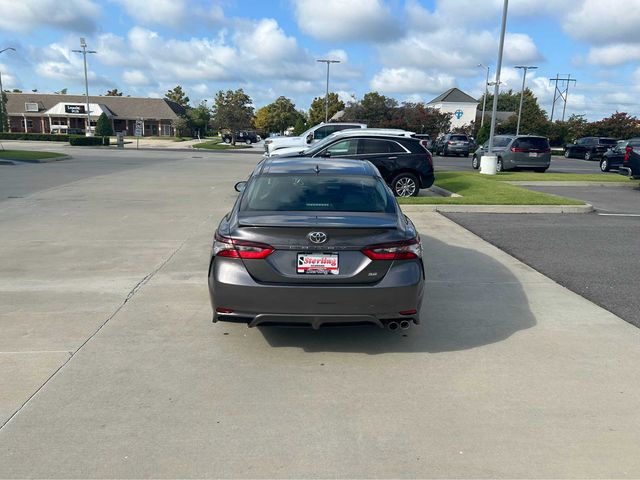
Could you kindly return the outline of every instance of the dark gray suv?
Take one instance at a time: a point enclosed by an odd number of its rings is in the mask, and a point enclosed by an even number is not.
[[[239,182],[236,187],[241,193],[232,210],[221,221],[215,233],[208,277],[214,322],[223,321],[246,324],[250,327],[271,325],[320,327],[325,326],[371,324],[393,330],[418,324],[425,277],[421,241],[413,224],[401,211],[394,197],[377,170],[371,163],[359,160],[274,157],[260,162],[247,182]]]
[[[549,168],[551,160],[551,149],[547,138],[538,136],[524,135],[517,136],[505,135],[498,135],[494,137],[493,151],[497,156],[497,171],[509,170],[518,168],[531,169],[537,172],[544,172]],[[480,165],[481,157],[488,154],[488,141],[477,149],[473,156],[472,165],[473,169],[478,169]]]
[[[452,155],[460,155],[468,157],[470,153],[471,146],[470,138],[465,134],[448,133],[436,141],[435,154],[445,156]]]

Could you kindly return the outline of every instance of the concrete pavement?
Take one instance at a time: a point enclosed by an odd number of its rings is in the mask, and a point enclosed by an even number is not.
[[[213,229],[235,199],[232,183],[247,176],[256,160],[245,154],[226,161],[183,157],[85,177],[0,203],[0,386],[0,426],[0,477],[137,477],[343,477],[640,477],[640,411],[636,408],[640,385],[640,331],[547,278],[436,213],[410,213],[423,237],[428,279],[422,326],[400,333],[365,328],[325,330],[249,329],[239,325],[212,324],[206,286],[207,263]]]

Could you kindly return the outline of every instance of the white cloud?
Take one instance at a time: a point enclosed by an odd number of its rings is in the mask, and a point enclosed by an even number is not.
[[[145,73],[139,70],[127,70],[123,73],[122,78],[125,83],[130,86],[145,86],[150,84],[150,80]]]
[[[590,49],[586,60],[592,65],[605,66],[614,66],[636,61],[640,60],[640,44],[618,43],[600,47],[594,47]]]
[[[567,14],[564,23],[564,30],[574,38],[594,44],[618,43],[623,42],[629,43],[634,42],[640,42],[640,0],[583,0],[580,6],[575,7]]]
[[[37,29],[47,28],[56,28],[64,30],[84,33],[94,31],[101,11],[97,4],[90,0],[26,0],[22,1],[6,0],[0,0],[0,30],[5,30],[23,33],[28,33]]]
[[[305,33],[315,38],[331,42],[362,41],[386,41],[397,37],[401,34],[401,30],[396,20],[398,14],[378,0],[294,0],[294,6],[295,14],[299,28]]]
[[[528,35],[520,33],[507,33],[505,37],[504,54],[504,60],[508,63],[526,63],[537,62],[543,59],[541,54],[538,50],[532,38]]]
[[[4,64],[0,64],[0,72],[2,75],[2,79],[3,89],[10,90],[14,88],[20,88],[21,83],[17,76],[13,74],[11,70]]]
[[[441,73],[433,75],[428,74],[422,70],[410,68],[384,68],[372,78],[370,85],[372,90],[384,93],[404,93],[408,94],[421,93],[438,94],[445,90],[454,86],[455,81],[453,76]]]
[[[141,24],[146,25],[159,25],[176,27],[185,23],[188,18],[188,6],[185,0],[154,0],[151,3],[147,0],[113,0],[126,10],[127,14]]]

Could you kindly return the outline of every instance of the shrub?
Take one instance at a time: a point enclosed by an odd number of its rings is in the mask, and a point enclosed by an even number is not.
[[[113,136],[114,134],[112,126],[110,121],[104,111],[99,117],[96,124],[95,133],[96,136]]]
[[[9,140],[21,140],[42,141],[65,142],[69,141],[69,135],[63,134],[53,134],[31,133],[9,132],[0,133],[0,139]]]
[[[75,146],[103,146],[101,145],[108,146],[110,143],[110,137],[91,137],[79,136],[77,137],[70,137],[69,140],[70,145]]]

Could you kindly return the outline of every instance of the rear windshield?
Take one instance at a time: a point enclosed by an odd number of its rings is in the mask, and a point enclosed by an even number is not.
[[[395,209],[395,201],[380,178],[366,176],[352,175],[334,176],[310,174],[274,174],[261,176],[250,183],[240,206],[240,211],[325,211],[348,212],[393,213]]]
[[[603,138],[599,139],[599,144],[604,145],[615,145],[617,144],[617,140],[613,139],[612,139]]]
[[[451,141],[468,141],[468,137],[465,135],[451,135],[450,138]]]
[[[496,147],[505,147],[510,143],[511,139],[511,137],[494,137],[493,146]]]
[[[519,138],[514,142],[514,146],[522,149],[543,150],[549,149],[550,147],[547,139],[542,137],[529,137],[525,138]]]

